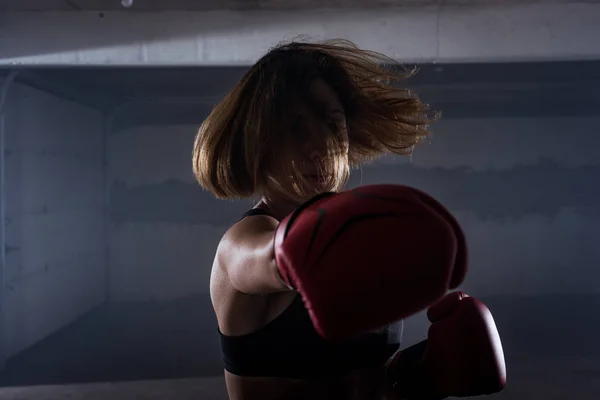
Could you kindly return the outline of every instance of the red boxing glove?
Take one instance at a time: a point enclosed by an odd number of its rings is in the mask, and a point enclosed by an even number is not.
[[[326,339],[348,339],[379,328],[423,310],[463,281],[467,267],[467,252],[464,236],[457,222],[443,206],[425,193],[406,186],[394,185],[370,185],[335,194],[327,193],[314,198],[281,221],[275,235],[275,256],[281,276],[292,287],[298,290],[302,296],[316,330]]]
[[[390,364],[388,374],[393,386],[393,391],[398,397],[409,400],[439,400],[448,397],[464,397],[493,394],[502,390],[506,383],[506,369],[502,346],[494,320],[489,310],[483,303],[461,292],[452,292],[428,310],[428,317],[432,323],[429,329],[428,339],[398,353]]]

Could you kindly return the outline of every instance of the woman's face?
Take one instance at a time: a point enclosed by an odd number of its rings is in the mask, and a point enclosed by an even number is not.
[[[307,101],[312,102],[294,113],[294,121],[291,121],[292,125],[293,135],[298,139],[295,143],[297,147],[293,152],[294,170],[303,177],[305,181],[317,189],[332,190],[328,187],[333,175],[341,172],[333,170],[332,165],[342,165],[347,169],[348,159],[349,142],[345,111],[337,94],[323,79],[315,79],[311,84],[309,90],[310,95]]]

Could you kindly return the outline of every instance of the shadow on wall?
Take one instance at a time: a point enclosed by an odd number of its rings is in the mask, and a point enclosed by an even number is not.
[[[527,215],[542,215],[553,218],[564,208],[577,208],[589,215],[600,215],[600,189],[596,183],[600,173],[600,165],[568,167],[550,160],[546,160],[534,165],[517,166],[508,170],[475,171],[465,167],[443,168],[421,168],[408,165],[368,165],[352,174],[348,187],[355,187],[362,184],[387,183],[403,184],[419,188],[442,200],[449,209],[456,211],[467,211],[482,219],[495,218],[521,218]],[[253,206],[253,201],[224,201],[215,199],[211,194],[199,188],[195,182],[185,182],[174,179],[158,184],[142,185],[133,188],[117,181],[113,183],[111,190],[111,220],[118,224],[129,222],[152,223],[160,222],[191,225],[204,224],[215,226],[227,226],[234,222],[249,208]],[[534,182],[535,190],[531,189]]]
[[[445,206],[454,211],[463,211],[471,213],[482,219],[499,218],[519,219],[527,215],[542,215],[553,219],[564,208],[578,208],[587,215],[600,216],[600,188],[596,183],[600,174],[600,165],[567,167],[547,158],[533,165],[516,165],[510,169],[477,171],[467,167],[445,168],[441,167],[421,168],[408,165],[376,165],[363,167],[352,175],[349,186],[354,187],[364,183],[391,183],[402,184],[422,189],[434,197],[442,200]]]
[[[129,303],[100,307],[62,330],[9,360],[6,372],[0,375],[1,386],[56,384],[80,382],[106,382],[215,376],[222,375],[222,369],[215,319],[208,296],[203,296],[168,302]],[[501,296],[482,299],[490,308],[494,315],[503,340],[511,380],[527,379],[543,381],[549,369],[562,370],[572,364],[571,372],[584,380],[597,381],[600,376],[600,345],[597,338],[600,334],[600,325],[591,316],[600,314],[600,296],[565,295],[561,296]],[[412,318],[407,321],[405,346],[425,337],[428,324]],[[542,363],[545,369],[536,372],[529,367],[533,364]]]
[[[0,385],[5,386],[89,382],[126,381],[148,379],[166,379],[199,376],[210,376],[222,374],[215,319],[209,297],[197,297],[167,302],[116,303],[99,307],[83,317],[9,360],[6,371],[0,375]]]
[[[600,171],[600,165],[569,167],[547,160],[535,165],[525,165],[508,170],[496,171],[473,171],[466,167],[444,168],[420,168],[409,165],[369,165],[353,173],[349,186],[354,187],[362,184],[387,183],[403,184],[419,188],[442,200],[449,209],[456,211],[468,211],[483,219],[492,218],[520,218],[532,214],[554,217],[564,208],[578,208],[587,214],[600,215],[600,190],[596,184]],[[160,184],[145,185],[132,188],[120,182],[114,182],[111,191],[111,220],[117,224],[128,222],[153,223],[159,222],[190,225],[205,224],[216,226],[227,226],[236,221],[245,211],[253,206],[253,201],[224,201],[215,199],[211,194],[200,189],[196,183],[172,179]],[[530,186],[535,182],[535,190]]]

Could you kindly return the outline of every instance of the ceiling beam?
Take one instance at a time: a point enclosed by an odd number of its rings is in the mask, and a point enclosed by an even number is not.
[[[315,38],[346,38],[365,48],[382,52],[399,61],[410,63],[444,63],[579,60],[599,60],[600,53],[597,39],[600,35],[600,3],[520,4],[468,7],[442,6],[361,10],[239,11],[189,12],[158,12],[134,13],[125,11],[105,12],[4,12],[0,18],[0,65],[60,66],[151,66],[250,65],[272,46],[282,40],[305,34]]]

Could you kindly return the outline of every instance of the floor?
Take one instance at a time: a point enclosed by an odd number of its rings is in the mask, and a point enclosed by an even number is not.
[[[43,386],[27,387],[0,388],[0,399],[5,400],[123,400],[127,399],[138,400],[163,400],[167,399],[186,400],[226,400],[227,396],[222,378],[190,378],[186,379],[158,380],[111,383],[99,383]]]
[[[213,378],[196,378],[107,383],[101,383],[0,388],[0,399],[5,400],[155,400],[161,399],[192,400],[227,400],[223,379],[217,377]],[[583,359],[569,361],[558,367],[550,360],[537,360],[510,369],[509,381],[506,389],[501,393],[495,395],[470,399],[491,400],[598,400],[600,392],[600,359]]]

